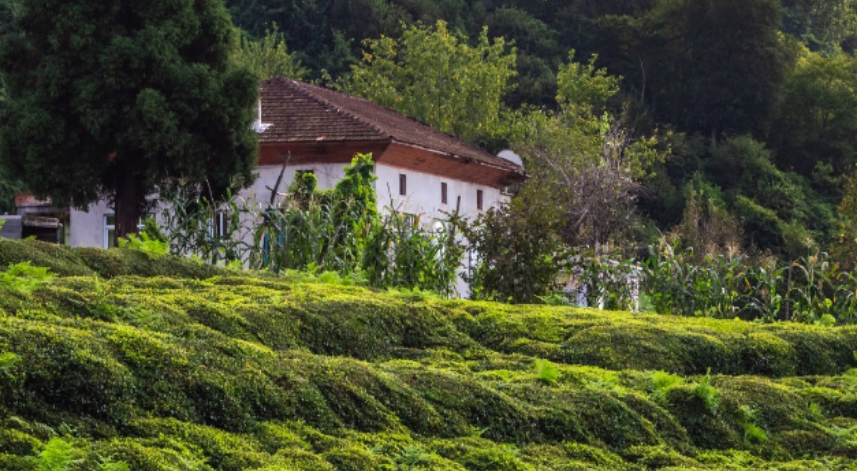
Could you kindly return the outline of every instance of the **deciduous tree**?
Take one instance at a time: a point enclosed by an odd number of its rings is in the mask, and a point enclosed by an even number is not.
[[[552,202],[564,212],[562,234],[566,243],[573,246],[587,246],[597,248],[621,235],[634,225],[636,213],[636,199],[641,189],[639,181],[651,164],[661,156],[655,149],[656,139],[640,139],[619,120],[604,111],[604,103],[617,93],[620,79],[608,75],[605,70],[596,68],[594,57],[586,63],[576,63],[572,52],[568,63],[560,67],[557,76],[557,101],[561,110],[557,113],[536,110],[526,114],[519,124],[512,147],[526,159],[526,168],[540,187],[541,197]]]
[[[843,55],[830,57],[808,52],[804,57],[799,58],[785,83],[780,114],[772,131],[772,136],[778,151],[778,162],[783,167],[792,169],[809,178],[819,163],[830,165],[836,175],[848,174],[857,159],[857,59]]]
[[[267,30],[264,37],[257,42],[246,36],[241,36],[240,45],[236,52],[236,60],[253,71],[263,79],[274,77],[287,77],[299,80],[305,77],[308,72],[301,64],[295,53],[289,52],[284,35],[279,29],[276,22],[271,29]]]
[[[342,85],[346,90],[425,122],[438,130],[451,133],[464,140],[473,143],[492,139],[500,133],[502,98],[511,88],[510,79],[515,76],[515,49],[509,49],[503,39],[489,40],[486,28],[482,31],[475,46],[471,46],[465,38],[448,30],[445,22],[439,21],[434,28],[419,24],[407,27],[398,41],[390,37],[367,41],[363,62],[353,68],[352,77]]]

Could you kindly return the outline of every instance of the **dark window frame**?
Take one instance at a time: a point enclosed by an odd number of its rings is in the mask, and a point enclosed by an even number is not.
[[[228,221],[229,213],[225,210],[219,210],[215,212],[213,232],[214,237],[219,239],[227,236]]]

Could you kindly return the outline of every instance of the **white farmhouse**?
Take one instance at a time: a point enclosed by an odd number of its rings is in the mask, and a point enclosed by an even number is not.
[[[366,100],[320,87],[283,78],[272,78],[261,83],[259,117],[254,126],[260,137],[258,177],[252,185],[241,192],[240,196],[257,201],[264,207],[268,202],[285,163],[286,167],[279,189],[283,193],[299,172],[311,172],[316,175],[320,189],[331,189],[344,175],[344,168],[357,153],[371,153],[375,162],[376,188],[379,210],[394,209],[401,212],[421,216],[426,223],[458,209],[462,216],[472,218],[506,199],[504,189],[525,179],[526,175],[517,156],[507,150],[496,156],[461,142],[450,135],[436,131],[424,124]],[[49,202],[36,202],[56,214],[36,214],[30,206],[22,205],[17,216],[32,233],[27,221],[51,219],[56,224],[36,235],[42,239],[78,246],[109,248],[113,243],[113,209],[105,202],[92,205],[86,210],[52,208]]]
[[[441,217],[443,212],[453,212],[460,200],[460,214],[472,218],[505,199],[503,189],[522,180],[526,177],[519,160],[505,153],[499,157],[463,143],[451,136],[434,130],[426,125],[366,100],[320,87],[283,78],[274,78],[263,81],[260,92],[260,115],[255,127],[260,136],[260,155],[257,179],[241,196],[255,199],[263,204],[267,203],[284,163],[288,164],[279,191],[284,191],[298,172],[311,172],[316,175],[320,189],[332,188],[344,175],[344,168],[357,153],[371,153],[375,162],[376,182],[379,210],[391,207],[406,213],[423,215],[425,221]],[[73,246],[109,247],[112,243],[112,208],[104,203],[90,206],[87,211],[71,210],[68,243]]]

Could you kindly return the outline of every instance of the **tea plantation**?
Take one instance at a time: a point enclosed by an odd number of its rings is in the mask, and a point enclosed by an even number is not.
[[[127,250],[70,249],[41,243],[0,241],[0,268],[27,261],[56,275],[50,281],[29,285],[29,270],[0,277],[0,464],[1,470],[268,471],[305,470],[482,470],[486,471],[702,469],[823,470],[857,469],[857,328],[753,323],[537,306],[521,306],[441,300],[419,293],[380,292],[348,285],[335,276],[303,277],[240,273],[170,257],[150,260],[145,254]]]

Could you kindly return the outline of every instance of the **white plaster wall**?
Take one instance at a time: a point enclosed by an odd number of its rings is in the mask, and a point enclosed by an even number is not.
[[[104,201],[92,205],[86,210],[72,209],[70,213],[70,225],[69,244],[74,247],[104,247],[105,216],[114,213],[113,207]],[[284,193],[292,182],[297,171],[314,171],[318,179],[320,189],[328,189],[333,187],[338,181],[344,177],[344,164],[314,164],[308,165],[289,166],[286,170],[279,188],[279,193]],[[239,193],[240,197],[256,200],[264,208],[270,200],[271,191],[267,187],[274,188],[282,166],[262,166],[257,169],[258,178],[251,187],[244,189]],[[160,207],[154,212],[158,220],[163,208]]]
[[[73,209],[70,212],[70,225],[69,244],[73,247],[97,247],[102,248],[104,240],[104,216],[108,214],[113,214],[113,208],[103,201],[89,206],[88,211]]]
[[[312,171],[318,180],[318,189],[324,190],[333,188],[345,175],[344,170],[345,164],[317,164],[291,165],[287,166],[275,197],[274,204],[279,203],[293,181],[298,171],[303,172]],[[257,204],[257,213],[264,211],[270,203],[272,192],[282,169],[281,165],[275,166],[261,166],[256,169],[257,179],[251,186],[239,192],[239,196]],[[256,227],[249,216],[245,215],[241,225],[247,227]],[[253,232],[246,232],[242,238],[244,243],[252,244]]]
[[[73,247],[92,247],[105,248],[105,216],[114,214],[114,209],[107,201],[101,201],[97,203],[90,205],[87,210],[71,209],[70,216],[69,245]],[[163,222],[161,216],[164,206],[159,203],[153,211],[157,222],[161,225]]]
[[[422,215],[424,220],[442,219],[446,217],[443,212],[452,213],[456,208],[457,198],[461,197],[460,214],[470,219],[474,219],[485,210],[497,205],[504,197],[499,189],[463,181],[376,163],[376,192],[380,210],[391,207],[400,211],[413,214]],[[399,178],[402,174],[407,175],[406,196],[399,195]],[[477,210],[477,190],[483,190],[483,211]],[[441,185],[447,182],[447,205],[441,202]]]
[[[299,171],[313,171],[318,180],[318,189],[331,189],[345,176],[344,170],[345,164],[317,164],[289,165],[286,169],[282,181],[278,189],[278,193],[285,193],[294,180],[295,174]],[[246,198],[253,199],[265,205],[270,202],[271,191],[267,188],[274,188],[282,166],[259,166],[256,171],[258,178],[250,187],[241,191],[239,195]]]
[[[428,225],[437,219],[446,219],[444,212],[451,213],[455,211],[458,199],[460,197],[460,215],[471,220],[490,208],[497,206],[507,198],[499,189],[458,180],[382,164],[376,164],[376,193],[378,200],[379,210],[384,211],[390,208],[403,212],[421,216],[421,222]],[[456,289],[460,297],[465,298],[470,296],[470,287],[460,276],[467,268],[469,254],[464,255],[457,279]],[[399,195],[399,175],[406,175],[406,196]],[[483,190],[483,210],[477,210],[477,190]],[[447,204],[443,204],[441,185],[447,182]]]

